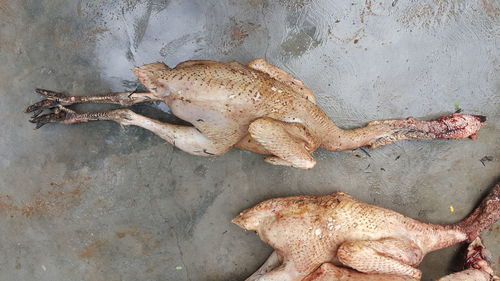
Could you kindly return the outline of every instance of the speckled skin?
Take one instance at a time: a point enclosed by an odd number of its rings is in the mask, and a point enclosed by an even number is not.
[[[478,236],[468,247],[468,251],[466,259],[466,269],[462,271],[443,277],[436,281],[484,281],[499,280],[498,277],[493,275],[493,271],[490,266],[489,263],[484,256],[485,249],[481,242],[481,240]],[[306,277],[303,281],[417,281],[420,280],[406,276],[381,274],[371,274],[361,273],[351,269],[339,267],[329,263],[324,263],[315,271]]]
[[[322,265],[317,270],[302,280],[305,281],[418,281],[418,279],[413,278],[406,276],[395,275],[385,274],[371,274],[361,273],[354,270],[340,267],[334,265],[330,263],[326,263]]]
[[[44,90],[36,90],[47,98],[27,108],[27,112],[55,108],[54,113],[34,117],[31,121],[39,127],[48,122],[70,124],[99,120],[112,120],[124,125],[136,125],[152,131],[170,143],[191,154],[205,156],[221,155],[233,147],[267,155],[264,161],[278,165],[285,165],[300,168],[312,168],[316,162],[311,153],[319,147],[334,151],[353,149],[362,146],[376,147],[399,140],[443,138],[456,139],[469,137],[474,138],[485,120],[482,116],[455,114],[442,117],[434,121],[419,121],[414,119],[375,121],[362,128],[347,130],[337,127],[315,103],[314,94],[302,82],[284,71],[262,59],[256,59],[245,65],[236,62],[188,61],[179,64],[173,69],[162,63],[152,63],[134,69],[135,76],[151,91],[147,93],[117,93],[99,96],[76,96],[70,97]],[[128,105],[147,101],[165,101],[176,116],[190,123],[193,127],[172,125],[147,118],[126,109],[96,113],[76,113],[63,106],[83,102],[106,102]]]
[[[444,248],[463,241],[475,239],[480,232],[500,218],[500,184],[497,184],[472,215],[461,223],[445,226],[422,223],[389,210],[362,202],[344,193],[339,192],[323,196],[299,196],[267,200],[241,213],[232,221],[245,229],[256,231],[261,239],[275,249],[281,264],[258,278],[248,280],[301,280],[313,272],[324,263],[347,266],[360,272],[399,275],[420,279],[421,273],[416,267],[428,252]]]

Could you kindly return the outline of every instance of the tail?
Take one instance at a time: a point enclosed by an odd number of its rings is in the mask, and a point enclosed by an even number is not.
[[[468,242],[474,241],[479,235],[482,231],[490,226],[500,219],[500,182],[495,185],[495,186],[492,190],[487,196],[473,212],[472,214],[462,221],[452,226],[454,228],[463,232],[467,234],[468,238]]]

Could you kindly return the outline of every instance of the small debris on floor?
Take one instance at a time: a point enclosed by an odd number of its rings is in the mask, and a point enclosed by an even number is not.
[[[486,166],[484,162],[489,162],[494,160],[494,157],[492,156],[484,156],[484,157],[480,159],[480,163],[481,162],[483,166]]]
[[[176,266],[175,269],[177,270],[181,270],[184,268],[181,266]]]
[[[369,157],[371,157],[371,156],[366,150],[366,148],[365,150],[362,146],[360,149],[361,150]]]
[[[361,153],[356,150],[352,150],[346,153],[350,154],[349,155],[359,158],[364,158],[365,156],[361,154]]]
[[[450,204],[449,209],[452,214],[455,210],[454,206],[452,205],[451,206]]]

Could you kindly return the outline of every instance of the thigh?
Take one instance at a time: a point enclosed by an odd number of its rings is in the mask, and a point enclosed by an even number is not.
[[[273,155],[276,156],[268,159],[270,163],[308,169],[313,167],[316,162],[309,152],[305,143],[298,140],[291,135],[287,130],[283,122],[268,118],[260,118],[251,123],[248,130],[252,138]]]

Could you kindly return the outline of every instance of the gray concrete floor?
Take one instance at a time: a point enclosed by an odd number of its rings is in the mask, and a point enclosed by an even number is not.
[[[0,239],[0,280],[241,280],[257,268],[271,251],[254,233],[243,231],[229,221],[242,209],[268,198],[301,194],[322,194],[342,190],[368,202],[392,209],[425,222],[454,223],[466,216],[499,176],[500,67],[499,62],[500,3],[491,0],[399,1],[257,0],[235,1],[128,0],[124,1],[80,0],[28,0],[24,1],[0,1]],[[173,148],[149,132],[138,128],[123,128],[108,121],[71,126],[49,125],[35,132],[22,109],[39,99],[31,90],[37,87],[83,94],[135,89],[137,82],[130,71],[132,67],[154,61],[164,61],[171,65],[189,59],[235,60],[244,62],[257,57],[263,57],[293,73],[313,89],[322,108],[339,124],[345,127],[359,126],[370,120],[408,117],[430,118],[462,108],[464,112],[487,115],[489,119],[476,140],[403,142],[369,151],[370,157],[360,150],[342,153],[317,151],[318,164],[313,170],[307,171],[268,165],[261,161],[261,156],[239,151],[232,151],[218,158],[194,157]],[[421,266],[426,281],[458,268],[459,246],[429,254]],[[492,251],[497,271],[500,252],[500,224],[483,233],[485,241]],[[170,119],[167,108],[156,105],[144,105],[134,109],[164,120]],[[76,106],[80,110],[102,110],[104,105]],[[493,161],[479,162],[485,156],[493,156]]]

